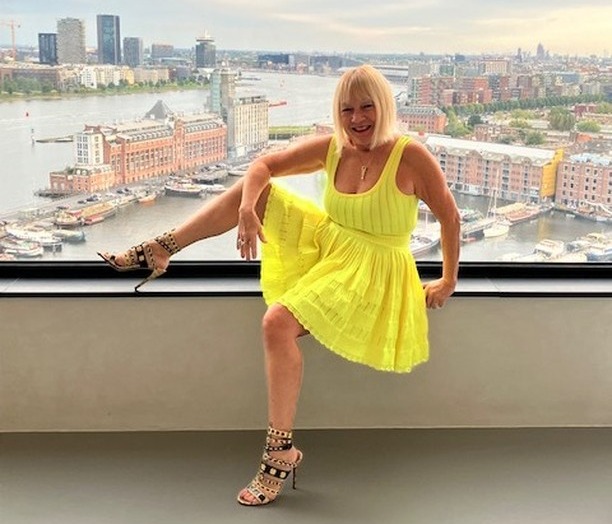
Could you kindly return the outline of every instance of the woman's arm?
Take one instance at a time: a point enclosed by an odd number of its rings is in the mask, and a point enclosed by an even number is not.
[[[437,161],[429,151],[421,144],[417,142],[411,142],[405,149],[403,159],[409,166],[410,179],[414,182],[414,193],[426,203],[440,224],[441,228],[441,241],[443,260],[443,270],[441,278],[428,283],[424,287],[426,292],[427,306],[435,308],[443,306],[446,301],[453,293],[457,283],[460,246],[460,215],[455,200],[447,185],[445,177]]]
[[[266,154],[254,160],[250,165],[244,177],[240,206],[238,212],[238,247],[243,258],[250,260],[257,256],[257,240],[265,242],[261,221],[256,211],[256,207],[262,193],[269,183],[271,178],[296,174],[303,174],[316,172],[324,167],[331,138],[331,135],[312,137],[300,140],[283,150]]]
[[[331,135],[325,135],[306,138],[298,141],[283,150],[269,153],[255,159],[250,165],[245,175],[240,210],[253,211],[260,195],[269,182],[271,177],[275,177],[316,172],[324,167]]]

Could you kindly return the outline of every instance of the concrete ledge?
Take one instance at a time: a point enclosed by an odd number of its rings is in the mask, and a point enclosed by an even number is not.
[[[256,429],[265,426],[266,414],[260,320],[265,308],[260,297],[218,296],[154,296],[138,295],[16,297],[0,301],[0,431],[104,431]],[[305,381],[296,425],[301,428],[612,426],[612,360],[610,350],[612,335],[612,301],[605,297],[530,297],[457,296],[442,310],[430,313],[431,360],[407,375],[386,374],[344,361],[308,337],[301,341],[305,359]]]

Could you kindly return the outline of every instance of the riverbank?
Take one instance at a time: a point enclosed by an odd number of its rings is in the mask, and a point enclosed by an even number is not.
[[[27,101],[34,100],[53,101],[95,97],[120,96],[126,95],[149,94],[199,90],[208,91],[210,87],[199,84],[186,84],[182,85],[174,84],[170,84],[158,87],[142,86],[124,86],[101,89],[93,89],[81,90],[73,92],[63,92],[53,91],[44,93],[40,92],[28,93],[18,92],[10,94],[6,93],[0,93],[0,103],[5,102]]]

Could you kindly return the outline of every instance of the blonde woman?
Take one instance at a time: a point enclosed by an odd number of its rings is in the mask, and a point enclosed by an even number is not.
[[[304,456],[293,444],[292,433],[302,378],[302,355],[297,342],[302,335],[311,334],[325,347],[348,360],[384,371],[407,372],[429,358],[427,308],[441,308],[455,290],[458,272],[460,217],[441,169],[430,153],[420,144],[397,132],[395,100],[388,82],[375,68],[366,65],[347,70],[339,80],[333,102],[334,134],[306,139],[284,150],[256,158],[241,181],[202,207],[200,211],[175,229],[117,255],[102,253],[102,257],[117,270],[149,268],[152,272],[145,282],[165,272],[170,256],[192,243],[237,228],[236,247],[245,260],[255,259],[261,246],[261,288],[268,307],[262,322],[268,392],[268,431],[261,465],[254,479],[237,496],[242,505],[262,505],[275,501],[286,479],[294,475]],[[419,198],[427,204],[440,223],[443,258],[442,277],[422,285],[409,246],[410,235],[416,224]],[[277,177],[321,171],[328,173],[323,209],[272,182]]]

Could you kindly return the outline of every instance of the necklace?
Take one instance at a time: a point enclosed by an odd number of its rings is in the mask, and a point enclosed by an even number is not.
[[[361,164],[360,171],[360,179],[361,181],[365,180],[366,177],[371,163],[373,159],[372,155],[367,162],[364,162],[363,159],[359,153],[357,153],[358,156]]]

